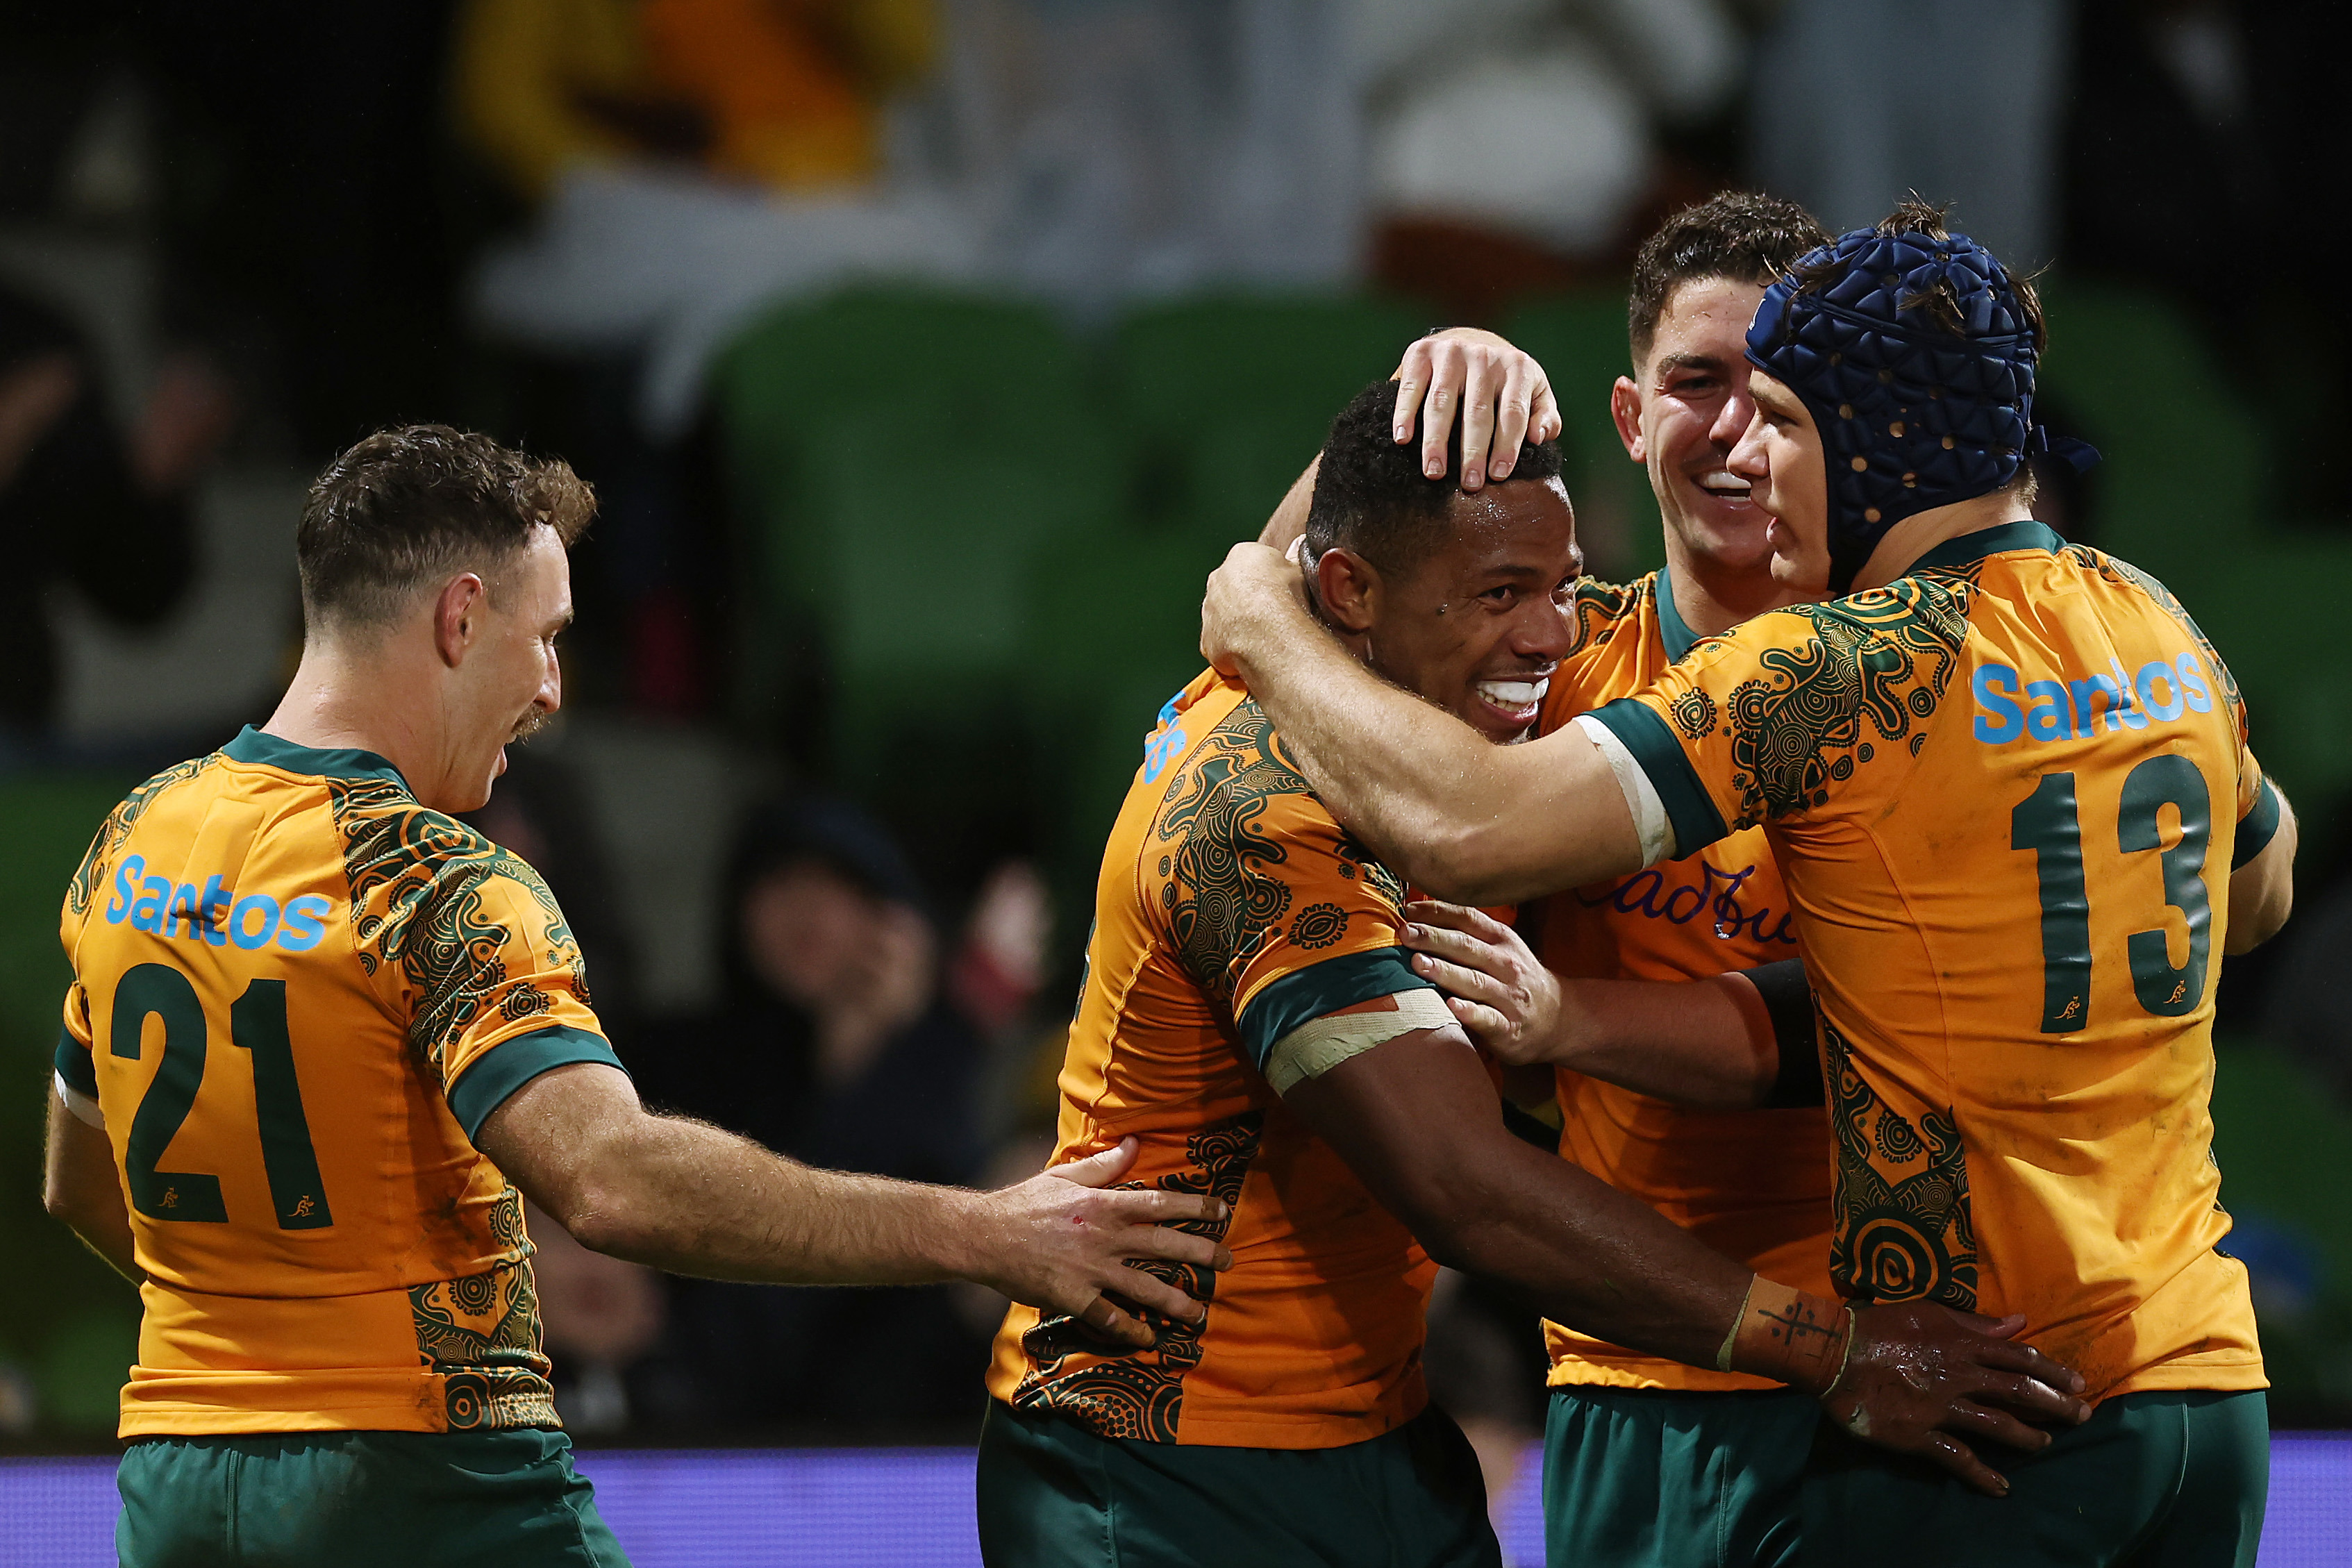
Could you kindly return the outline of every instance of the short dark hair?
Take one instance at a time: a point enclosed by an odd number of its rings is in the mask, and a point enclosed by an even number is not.
[[[378,431],[335,458],[310,488],[297,531],[297,554],[306,620],[310,625],[378,626],[397,616],[415,590],[453,572],[471,566],[489,577],[525,547],[535,527],[550,526],[567,548],[583,533],[594,513],[594,491],[562,459],[540,459],[503,447],[488,437],[439,425],[415,425]]]
[[[1307,547],[1316,556],[1334,547],[1350,548],[1387,574],[1410,570],[1436,547],[1443,536],[1447,508],[1458,489],[1462,436],[1458,420],[1448,438],[1446,472],[1443,478],[1428,479],[1422,467],[1418,414],[1412,440],[1400,445],[1392,436],[1397,384],[1384,380],[1366,387],[1335,418],[1324,446],[1305,531]],[[1538,444],[1524,442],[1506,483],[1538,482],[1558,477],[1561,464],[1556,440]]]
[[[1830,243],[1831,237],[1801,205],[1758,192],[1728,191],[1676,212],[1643,243],[1636,256],[1628,301],[1628,328],[1633,363],[1638,372],[1652,349],[1657,326],[1675,289],[1684,282],[1716,278],[1758,286],[1769,286],[1806,254]]]

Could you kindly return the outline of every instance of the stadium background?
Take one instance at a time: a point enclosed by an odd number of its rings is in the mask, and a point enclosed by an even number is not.
[[[582,937],[615,1045],[656,1096],[828,1163],[973,1182],[1035,1167],[1102,835],[1156,708],[1192,673],[1199,581],[1230,541],[1254,532],[1339,405],[1433,323],[1493,325],[1541,357],[1562,399],[1571,492],[1597,572],[1632,575],[1659,559],[1654,509],[1605,420],[1631,248],[1664,211],[1732,184],[1763,184],[1849,226],[1915,185],[2009,258],[2048,269],[2047,416],[2107,460],[2044,493],[2050,521],[2166,578],[2224,650],[2249,699],[2257,747],[2305,817],[2299,912],[2283,938],[2226,974],[2216,1119],[2235,1250],[2252,1268],[2282,1427],[2352,1427],[2352,1026],[2329,993],[2352,915],[2352,710],[2341,660],[2352,517],[2340,485],[2347,315],[2324,241],[2347,153],[2311,0],[469,0],[18,4],[0,13],[0,1563],[102,1552],[103,1465],[137,1302],[39,1210],[38,1120],[62,969],[57,898],[97,818],[131,783],[267,715],[299,637],[289,538],[307,476],[377,424],[439,418],[571,458],[604,500],[581,551],[563,720],[525,752],[480,825],[543,867]],[[968,1456],[991,1303],[977,1292],[770,1294],[667,1281],[558,1247],[541,1271],[565,1409],[639,1561],[964,1559]],[[1433,1376],[1505,1474],[1538,1411],[1527,1322],[1473,1287],[1449,1287],[1433,1327]],[[2352,1556],[2352,1444],[2283,1438],[2270,1563]]]

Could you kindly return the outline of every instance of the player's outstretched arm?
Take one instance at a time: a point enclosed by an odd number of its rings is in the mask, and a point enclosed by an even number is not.
[[[1534,358],[1495,333],[1477,329],[1453,328],[1428,334],[1409,346],[1391,379],[1399,384],[1392,435],[1399,445],[1408,444],[1421,430],[1424,470],[1438,478],[1445,472],[1447,442],[1457,415],[1467,408],[1463,435],[1461,487],[1477,492],[1489,476],[1497,481],[1508,478],[1523,441],[1539,443],[1558,437],[1562,425],[1547,375]],[[1304,533],[1319,457],[1290,488],[1259,535],[1259,542],[1284,552]]]
[[[53,1085],[48,1112],[44,1177],[44,1204],[48,1215],[67,1224],[88,1247],[134,1285],[143,1283],[146,1276],[136,1261],[131,1229],[110,1142],[103,1128],[80,1121]]]
[[[1511,902],[1639,869],[1643,854],[1635,825],[1606,758],[1578,725],[1521,745],[1495,746],[1459,719],[1377,678],[1307,613],[1298,567],[1262,545],[1236,544],[1209,582],[1203,610],[1202,652],[1217,668],[1244,677],[1325,806],[1372,847],[1385,864],[1436,896],[1468,905]]]
[[[2277,795],[2280,820],[2273,836],[2257,855],[2231,872],[2228,885],[2229,912],[2224,953],[2232,956],[2246,952],[2274,936],[2289,917],[2293,904],[2293,868],[2297,844],[2297,821],[2282,790]]]
[[[1801,965],[1792,959],[1754,976],[1742,971],[1681,983],[1563,978],[1549,970],[1515,931],[1475,909],[1420,900],[1405,906],[1404,945],[1416,950],[1413,969],[1444,990],[1449,1009],[1474,1041],[1507,1066],[1558,1066],[1696,1110],[1733,1110],[1819,1100],[1819,1076]],[[1759,977],[1782,993],[1793,989],[1795,1008],[1768,1005]],[[1780,1040],[1785,1035],[1792,1047],[1785,1062]]]
[[[644,1110],[625,1073],[584,1062],[553,1069],[526,1083],[483,1121],[475,1142],[525,1194],[590,1249],[681,1274],[772,1284],[889,1285],[970,1279],[1027,1304],[1079,1317],[1093,1329],[1141,1346],[1153,1342],[1153,1332],[1110,1298],[1192,1322],[1205,1314],[1201,1303],[1129,1260],[1223,1268],[1232,1260],[1223,1246],[1174,1226],[1222,1219],[1224,1205],[1213,1197],[1150,1190],[1107,1190],[1133,1160],[1129,1145],[986,1194],[807,1167],[717,1127]]]
[[[2051,1438],[2019,1417],[2075,1422],[2087,1417],[2079,1377],[2011,1339],[2022,1321],[1974,1319],[1927,1303],[1854,1310],[1766,1281],[1573,1164],[1524,1144],[1503,1127],[1495,1094],[1467,1040],[1452,1028],[1401,1035],[1290,1087],[1284,1098],[1442,1262],[1516,1284],[1559,1321],[1599,1337],[1701,1366],[1753,1373],[1809,1389],[1849,1430],[1888,1447],[1932,1458],[1991,1493],[2006,1488],[1968,1446],[1979,1436],[2036,1451]]]

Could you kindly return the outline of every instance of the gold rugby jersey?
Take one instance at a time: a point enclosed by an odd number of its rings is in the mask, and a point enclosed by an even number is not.
[[[458,821],[419,805],[393,765],[370,752],[306,749],[248,728],[219,752],[175,766],[134,790],[100,828],[65,899],[61,937],[73,968],[56,1070],[79,1113],[94,1101],[114,1149],[145,1284],[139,1356],[122,1396],[122,1436],[352,1429],[429,1431],[555,1426],[519,1194],[469,1139],[488,1114],[531,1077],[572,1061],[619,1065],[589,1007],[580,952],[555,901],[532,868]]]
[[[1773,1280],[1830,1296],[1831,1143],[1825,1113],[1819,1106],[1701,1112],[1562,1068],[1557,1075],[1563,1157],[1652,1206],[1711,1247]],[[1761,829],[1748,826],[1685,856],[1611,881],[1557,894],[1530,908],[1522,926],[1548,966],[1565,977],[1685,982],[1799,956],[1789,898]],[[1538,727],[1547,734],[1588,710],[1643,689],[1697,643],[1674,604],[1668,569],[1623,585],[1580,581],[1570,609],[1575,641],[1551,678]],[[1544,1326],[1551,1384],[1719,1392],[1778,1387],[1768,1379],[1691,1366],[1601,1342],[1549,1321]]]
[[[1847,1296],[2025,1314],[2029,1341],[2084,1374],[2093,1398],[2137,1390],[2265,1387],[2244,1267],[2227,1256],[2209,1111],[2213,994],[2227,921],[2227,878],[2276,831],[2278,802],[2245,742],[2245,711],[2226,668],[2175,598],[2136,567],[2021,521],[1947,542],[1888,586],[1759,616],[1700,646],[1646,689],[1592,715],[1638,763],[1681,853],[1760,823],[1786,881],[1816,1000],[1837,1162],[1831,1273]]]
[[[1283,1105],[1282,1092],[1361,1048],[1454,1019],[1401,946],[1402,886],[1337,825],[1292,765],[1265,715],[1241,685],[1208,671],[1166,705],[1105,850],[1083,992],[1061,1076],[1056,1163],[1098,1152],[1131,1134],[1141,1142],[1129,1184],[1214,1194],[1233,1206],[1223,1225],[1184,1226],[1216,1235],[1234,1254],[1227,1272],[1150,1265],[1207,1301],[1204,1325],[1158,1321],[1159,1343],[1148,1351],[1112,1350],[1067,1319],[1013,1306],[997,1339],[990,1392],[1021,1408],[1052,1413],[1102,1436],[1184,1444],[1287,1448],[1331,1448],[1375,1437],[1416,1415],[1427,1402],[1421,1355],[1434,1263],[1339,1155]]]

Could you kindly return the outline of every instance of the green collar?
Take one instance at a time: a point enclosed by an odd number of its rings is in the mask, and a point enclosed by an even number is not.
[[[406,787],[405,780],[392,763],[375,752],[356,749],[317,749],[301,746],[247,726],[222,749],[232,761],[275,767],[289,773],[336,778],[380,778]]]
[[[1925,570],[1960,568],[1997,553],[2022,550],[2037,550],[2054,554],[2065,547],[2064,540],[2041,521],[2029,520],[2012,522],[1956,537],[1940,543],[1911,563],[1903,575]]]
[[[1686,656],[1700,638],[1687,625],[1679,611],[1673,594],[1668,567],[1661,566],[1654,579],[1654,592],[1662,641],[1670,662],[1677,662]]]

